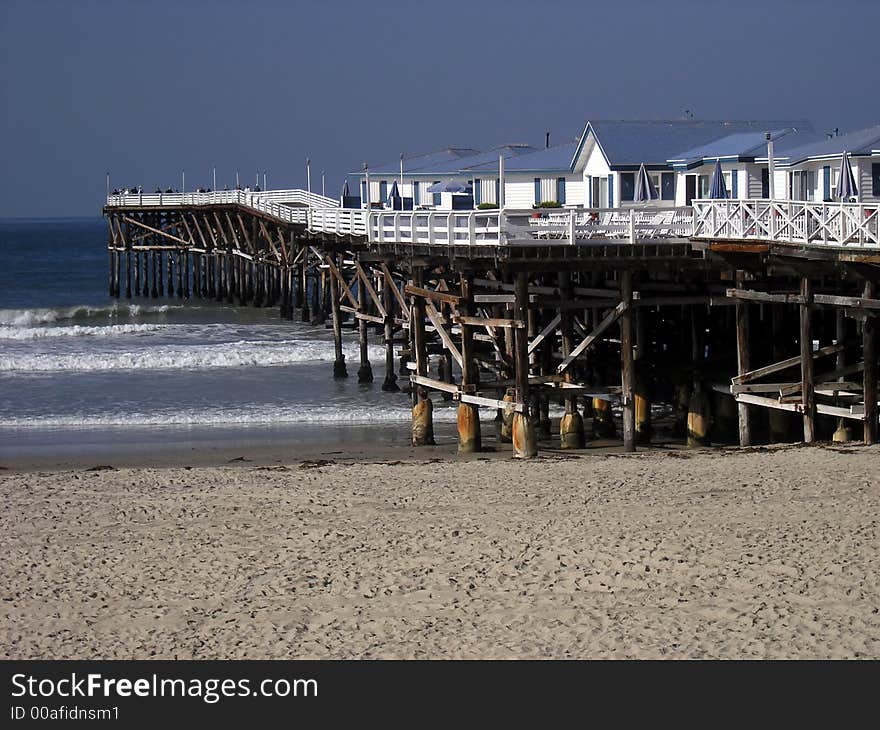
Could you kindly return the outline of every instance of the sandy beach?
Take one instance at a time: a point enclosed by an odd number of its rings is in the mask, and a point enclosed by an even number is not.
[[[822,446],[691,452],[654,450],[632,455],[596,452],[572,458],[556,452],[524,464],[501,454],[456,460],[448,446],[421,450],[399,449],[399,459],[357,464],[334,457],[282,464],[277,460],[194,466],[2,471],[0,655],[6,658],[772,658],[880,658],[880,480],[876,473],[880,448]]]

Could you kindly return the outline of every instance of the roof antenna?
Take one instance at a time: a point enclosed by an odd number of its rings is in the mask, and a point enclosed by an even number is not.
[[[548,130],[545,134],[545,149],[550,147],[550,133]]]

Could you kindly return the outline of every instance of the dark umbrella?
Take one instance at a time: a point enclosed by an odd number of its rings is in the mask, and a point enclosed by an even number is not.
[[[396,198],[400,198],[399,188],[396,179],[393,183],[389,193],[387,201],[389,205],[393,205],[393,203]]]
[[[709,199],[725,199],[729,197],[727,192],[721,167],[720,160],[716,159],[709,195]]]
[[[857,196],[857,188],[855,178],[849,161],[848,154],[845,150],[842,155],[836,191],[836,195],[841,201],[845,201],[852,197]]]
[[[659,197],[655,188],[646,170],[644,163],[642,163],[637,174],[634,195],[634,202],[648,202]]]
[[[342,189],[341,193],[341,197],[345,198],[350,196],[349,186],[347,180],[345,180]]]

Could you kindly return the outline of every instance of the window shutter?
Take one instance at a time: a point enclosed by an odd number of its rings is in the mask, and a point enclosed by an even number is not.
[[[566,201],[565,192],[565,184],[566,182],[564,177],[557,178],[557,198],[556,198],[559,203],[564,205]]]
[[[367,205],[367,184],[365,180],[361,180],[361,201],[362,205]]]
[[[481,198],[481,182],[482,182],[480,178],[475,178],[473,186],[474,198],[475,205],[478,205],[483,202]]]
[[[592,180],[592,176],[585,176],[586,191],[586,195],[587,203],[588,207],[598,207],[593,199]]]
[[[831,166],[823,166],[823,200],[830,200],[831,196]]]
[[[880,164],[876,163],[872,163],[872,195],[876,198],[880,198]]]
[[[540,178],[534,178],[534,196],[536,205],[540,204],[541,200],[541,182]]]
[[[413,193],[412,194],[414,207],[420,204],[420,183],[417,181],[413,181],[412,186]]]
[[[738,170],[734,169],[731,172],[731,186],[730,197],[734,199],[738,198]]]
[[[379,184],[379,195],[380,201],[384,204],[387,198],[387,181],[382,180]]]
[[[439,193],[433,193],[433,206],[437,206],[441,205],[441,194]],[[435,181],[434,184],[439,184],[440,181]]]
[[[614,175],[609,173],[608,178],[608,204],[610,208],[614,208]]]

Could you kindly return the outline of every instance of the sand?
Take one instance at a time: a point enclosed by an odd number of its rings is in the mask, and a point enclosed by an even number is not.
[[[824,447],[686,452],[649,451],[634,455],[590,454],[572,459],[556,453],[526,464],[506,458],[426,460],[433,452],[418,452],[406,462],[215,466],[52,471],[0,471],[3,508],[0,520],[0,655],[6,658],[660,658],[880,657],[880,476],[880,447]]]

